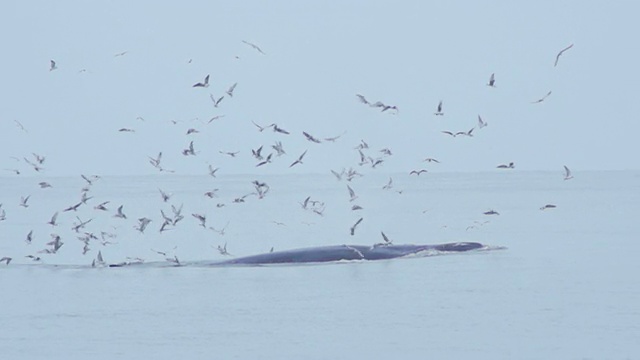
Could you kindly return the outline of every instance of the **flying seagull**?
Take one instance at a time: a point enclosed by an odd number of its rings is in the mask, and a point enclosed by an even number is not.
[[[199,82],[193,85],[192,87],[205,87],[205,88],[209,86],[209,79],[210,75],[207,75],[204,80],[204,82]]]
[[[297,164],[302,164],[302,160],[305,155],[307,152],[307,150],[305,150],[298,158],[297,160],[292,163],[289,167],[292,167]]]
[[[567,47],[561,50],[557,55],[555,60],[554,67],[556,67],[560,57],[563,53],[573,47],[574,44],[572,44]]]
[[[437,108],[437,112],[434,113],[434,115],[439,116],[445,115],[444,114],[442,111],[442,104],[443,104],[442,100],[441,100],[438,105]]]
[[[487,122],[483,121],[483,120],[479,114],[478,116],[478,128],[481,129],[484,127],[485,127],[489,124]]]
[[[539,103],[540,103],[544,101],[547,97],[551,95],[552,91],[549,91],[546,95],[539,99],[530,103],[534,104]]]
[[[242,40],[242,42],[250,46],[259,52],[264,55],[266,55],[258,46],[252,43],[248,42],[244,40]]]
[[[48,70],[52,71],[57,69],[57,66],[55,61],[54,60],[50,60],[50,69]]]
[[[362,216],[360,219],[356,221],[356,222],[350,229],[350,234],[353,236],[355,234],[355,230],[358,225],[363,221],[363,220]]]
[[[487,82],[487,86],[494,87],[495,87],[495,75],[493,72],[490,77],[490,79],[488,83]]]
[[[564,166],[565,172],[564,180],[569,180],[573,178],[573,174],[572,176],[570,169],[566,166]]]
[[[233,93],[235,89],[235,88],[237,85],[237,83],[235,83],[225,92],[230,96],[228,97],[233,97]]]
[[[505,164],[501,164],[497,166],[497,168],[504,169],[513,169],[515,166],[513,162],[511,162],[507,165]]]

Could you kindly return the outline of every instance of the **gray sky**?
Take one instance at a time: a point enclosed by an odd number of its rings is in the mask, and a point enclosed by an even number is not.
[[[156,174],[147,158],[163,151],[163,167],[187,174],[205,174],[209,163],[221,168],[220,173],[270,173],[323,172],[357,165],[359,154],[353,149],[363,139],[371,146],[366,154],[377,158],[381,148],[390,148],[394,155],[386,158],[381,171],[403,172],[425,167],[432,171],[494,171],[497,164],[513,161],[520,170],[556,170],[561,174],[564,163],[575,171],[591,169],[639,169],[640,146],[634,136],[638,132],[640,53],[636,48],[638,4],[630,2],[500,2],[404,1],[399,4],[377,1],[328,2],[260,1],[225,2],[195,1],[177,4],[146,2],[112,1],[89,5],[82,1],[14,1],[4,6],[0,30],[4,35],[3,43],[0,120],[0,168],[19,169],[26,175],[37,174],[22,160],[33,152],[47,156],[44,173],[51,176],[84,174]],[[249,150],[264,144],[265,156],[278,139],[288,154],[259,169]],[[398,115],[383,113],[358,102],[355,93],[399,107]],[[474,131],[474,137],[450,137],[440,131],[466,131],[476,125],[478,114],[490,125]],[[264,125],[275,123],[292,133],[287,136],[268,131],[259,133],[251,121]],[[314,144],[305,140],[302,130],[320,138],[345,134],[335,143]],[[226,97],[215,109],[209,95],[219,97],[237,81],[233,98]],[[186,157],[180,153],[193,140],[198,156]],[[289,164],[306,149],[305,164],[289,169]],[[212,75],[209,88],[192,88],[208,74]],[[575,44],[553,67],[557,52],[571,44]],[[442,118],[432,115],[441,99],[444,105]],[[492,72],[496,74],[496,89],[485,86]],[[442,164],[421,163],[425,157],[438,158]],[[245,44],[243,40],[259,45],[265,56]],[[241,151],[234,160],[219,151]],[[551,95],[541,104],[530,104],[550,91]],[[59,69],[49,72],[49,59],[55,60]],[[119,128],[135,128],[135,133],[118,133]],[[206,125],[215,114],[226,116]],[[21,122],[28,132],[21,131],[13,120]],[[189,127],[201,132],[186,136]]]

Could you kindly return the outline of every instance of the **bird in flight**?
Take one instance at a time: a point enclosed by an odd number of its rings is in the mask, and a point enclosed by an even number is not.
[[[513,169],[515,166],[513,162],[511,162],[507,165],[505,164],[501,164],[497,166],[497,168],[504,169]]]
[[[483,121],[483,120],[479,114],[478,116],[478,128],[481,129],[484,127],[485,127],[489,124],[487,122]]]
[[[487,86],[493,87],[497,87],[495,85],[495,75],[493,72],[490,77],[490,79],[488,83],[487,82]]]
[[[560,56],[566,51],[572,48],[574,44],[572,44],[567,47],[561,50],[557,55],[554,63],[554,67],[556,67],[558,63]]]
[[[551,95],[552,91],[549,91],[546,95],[539,99],[530,103],[534,104],[539,103],[540,103],[544,101],[547,97]]]
[[[564,180],[569,180],[573,178],[573,174],[572,176],[570,169],[566,166],[564,166],[565,173]]]
[[[210,75],[207,75],[204,80],[204,82],[199,82],[193,85],[192,87],[205,87],[205,88],[209,86],[209,81]]]
[[[442,111],[442,104],[443,104],[442,100],[441,100],[438,105],[437,108],[437,112],[434,113],[434,115],[439,116],[445,115],[444,114]]]
[[[363,220],[362,216],[360,219],[356,221],[356,222],[350,229],[350,234],[353,236],[355,234],[355,230],[358,225],[363,221]]]
[[[547,204],[543,206],[539,209],[543,211],[545,210],[548,209],[556,208],[556,205],[551,204]]]
[[[418,176],[422,173],[425,172],[423,173],[429,172],[426,169],[422,169],[418,171],[417,170],[413,170],[408,174],[412,175],[414,174]]]
[[[297,160],[292,163],[289,167],[292,167],[297,164],[302,164],[302,160],[305,155],[307,152],[307,150],[305,150],[298,158]]]
[[[225,92],[230,96],[228,97],[233,97],[233,93],[235,89],[235,88],[237,85],[237,83],[235,83]]]
[[[310,134],[306,132],[303,131],[303,135],[305,136],[308,141],[316,143],[321,143],[321,141]]]
[[[437,159],[431,158],[427,158],[422,161],[424,162],[431,162],[440,163]]]
[[[54,60],[50,60],[50,67],[49,71],[52,71],[58,69],[58,68],[55,61]]]
[[[259,52],[264,55],[266,55],[258,46],[252,43],[248,42],[244,40],[242,40],[242,42],[250,46]]]

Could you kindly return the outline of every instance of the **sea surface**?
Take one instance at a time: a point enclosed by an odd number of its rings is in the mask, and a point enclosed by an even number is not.
[[[79,176],[50,178],[21,176],[0,178],[0,202],[7,217],[0,222],[0,257],[12,257],[10,265],[0,264],[0,347],[3,359],[207,359],[390,359],[640,359],[640,220],[640,171],[575,172],[572,180],[564,180],[561,172],[496,171],[480,173],[428,173],[417,176],[376,172],[349,181],[336,179],[331,173],[299,176],[177,176],[101,177],[90,185]],[[381,230],[397,245],[473,241],[488,245],[493,250],[379,261],[360,261],[310,265],[237,267],[176,266],[194,261],[215,260],[304,247],[343,244],[374,244],[382,241]],[[171,206],[182,207],[183,220],[159,233],[163,220],[160,210],[173,217]],[[105,263],[144,261],[145,266],[109,268],[96,261],[99,251]],[[55,254],[45,253],[53,233],[64,243]],[[269,190],[261,199],[255,195],[254,180],[268,184]],[[89,199],[76,210],[62,211],[80,201],[83,186]],[[143,216],[152,220],[143,233],[134,228]],[[127,219],[113,217],[121,204]],[[85,232],[95,235],[83,251]],[[57,227],[46,224],[57,211]],[[351,236],[350,228],[360,217],[364,218]],[[355,191],[357,199],[350,201],[347,184]],[[173,195],[163,203],[159,189]],[[76,233],[71,227],[91,219]],[[205,215],[205,227],[192,214]],[[107,211],[93,209],[106,200]],[[26,207],[20,206],[21,197],[30,196]],[[39,181],[51,183],[51,188],[40,188]],[[203,194],[218,189],[212,199]],[[382,189],[392,178],[391,189]],[[33,229],[31,244],[25,240]],[[307,209],[301,205],[310,196]],[[27,255],[41,257],[33,262]],[[542,211],[546,204],[557,206]],[[491,209],[500,214],[485,215]],[[227,256],[217,249],[226,247]],[[350,210],[356,204],[364,209]]]

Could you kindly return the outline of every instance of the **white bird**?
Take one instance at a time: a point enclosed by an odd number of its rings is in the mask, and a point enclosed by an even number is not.
[[[551,95],[552,91],[549,91],[548,93],[541,98],[535,101],[531,102],[533,104],[540,103],[544,101],[547,97]]]
[[[266,55],[258,46],[252,43],[248,42],[244,40],[242,40],[242,42],[250,46],[259,52],[264,55]]]
[[[484,127],[485,127],[489,124],[487,122],[483,121],[483,120],[479,114],[478,116],[478,128],[481,129]]]
[[[572,176],[570,169],[566,166],[564,166],[565,172],[564,180],[569,180],[573,178],[573,174]]]
[[[350,201],[351,202],[358,198],[358,197],[355,193],[353,189],[348,185],[347,186],[349,192],[350,198],[349,202]]]

